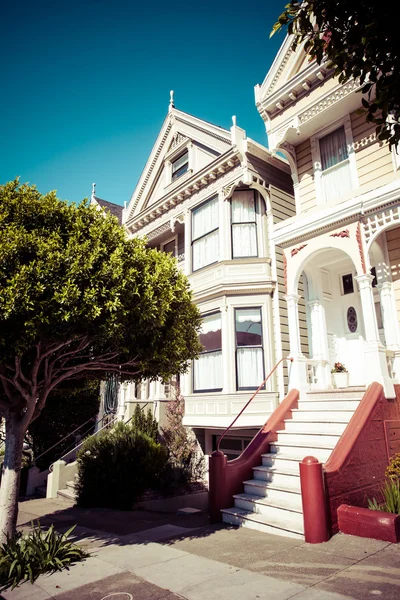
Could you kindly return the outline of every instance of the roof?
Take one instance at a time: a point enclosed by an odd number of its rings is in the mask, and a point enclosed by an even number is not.
[[[122,206],[105,200],[99,198],[95,196],[93,196],[93,200],[95,200],[99,206],[105,209],[109,210],[109,211],[113,216],[117,217],[119,224],[122,224],[122,220],[123,208]]]

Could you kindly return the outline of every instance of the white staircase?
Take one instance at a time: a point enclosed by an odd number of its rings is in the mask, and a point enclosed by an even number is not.
[[[300,486],[299,463],[306,456],[313,456],[322,462],[326,462],[345,429],[365,392],[365,388],[347,388],[343,390],[309,392],[304,400],[299,400],[298,409],[292,410],[292,418],[285,420],[285,428],[277,433],[277,441],[270,444],[270,452],[261,456],[262,464],[253,468],[253,479],[244,482],[244,492],[234,496],[234,507],[222,510],[223,522],[238,525],[265,532],[304,539],[303,519]]]

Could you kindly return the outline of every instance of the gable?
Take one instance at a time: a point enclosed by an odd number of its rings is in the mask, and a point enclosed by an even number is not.
[[[148,206],[153,204],[177,186],[181,181],[185,181],[212,162],[232,147],[231,136],[229,131],[172,108],[168,114],[127,208],[125,221],[139,213]],[[188,156],[188,167],[184,174],[173,181],[172,176],[173,166],[186,152]]]

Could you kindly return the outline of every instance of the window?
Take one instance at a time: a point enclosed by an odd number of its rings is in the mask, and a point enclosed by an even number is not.
[[[172,181],[174,181],[187,172],[189,164],[188,151],[186,151],[172,163]]]
[[[194,384],[193,386],[194,392],[211,391],[221,391],[223,386],[222,355],[221,320],[221,314],[218,312],[204,316],[201,331],[199,338],[200,343],[203,345],[203,350],[198,359],[194,361]]]
[[[228,460],[232,460],[238,457],[244,450],[252,440],[252,437],[243,438],[230,436],[225,436],[221,443],[220,449],[223,453],[227,455]],[[217,443],[220,436],[218,435],[212,435],[212,448],[214,452],[217,447]]]
[[[354,291],[353,278],[352,274],[347,274],[342,276],[342,280],[343,292],[344,295],[353,293]]]
[[[175,238],[161,245],[161,251],[165,253],[170,253],[173,255],[171,256],[176,256],[176,240]]]
[[[258,255],[257,246],[256,214],[255,205],[255,199],[253,191],[238,191],[233,194],[231,205],[232,239],[232,258],[247,257],[255,257]]]
[[[264,373],[262,339],[262,331],[261,308],[247,308],[245,309],[235,309],[236,352],[237,390],[246,390],[257,389],[264,379]]]
[[[331,133],[319,139],[319,146],[322,183],[322,193],[325,201],[329,201],[346,193],[352,189],[352,182],[347,140],[344,126],[342,126]]]
[[[218,261],[219,255],[219,216],[218,197],[215,197],[192,211],[192,260],[193,272],[205,266]]]

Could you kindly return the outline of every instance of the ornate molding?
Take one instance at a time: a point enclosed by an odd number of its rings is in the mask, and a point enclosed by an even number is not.
[[[176,132],[173,137],[172,144],[171,142],[170,150],[172,150],[174,149],[181,144],[188,141],[188,138],[179,132]]]
[[[288,290],[287,281],[288,277],[287,270],[287,260],[285,252],[283,250],[283,259],[284,277],[284,281],[285,293],[286,295]]]
[[[167,222],[147,234],[147,236],[146,236],[149,241],[154,238],[163,233],[171,230],[170,221]]]
[[[390,226],[398,224],[400,226],[400,206],[393,206],[382,210],[368,217],[364,218],[362,226],[365,240],[368,248],[373,240],[382,232]]]
[[[278,69],[265,95],[266,99],[272,92],[277,82],[285,68],[291,55],[292,55],[292,48],[290,47],[284,56]]]
[[[350,238],[350,233],[349,229],[346,229],[339,232],[337,232],[330,234],[330,237],[346,238]]]
[[[298,118],[300,124],[303,124],[319,114],[329,107],[335,104],[347,96],[360,87],[359,81],[351,80],[322,99],[315,104],[299,114]]]
[[[362,242],[361,227],[360,222],[358,222],[357,227],[356,234],[356,238],[358,246],[360,257],[362,270],[365,275],[366,272],[366,266],[365,262],[364,251]]]
[[[291,250],[291,257],[294,257],[296,255],[303,249],[308,245],[306,244],[304,244],[300,246]]]

